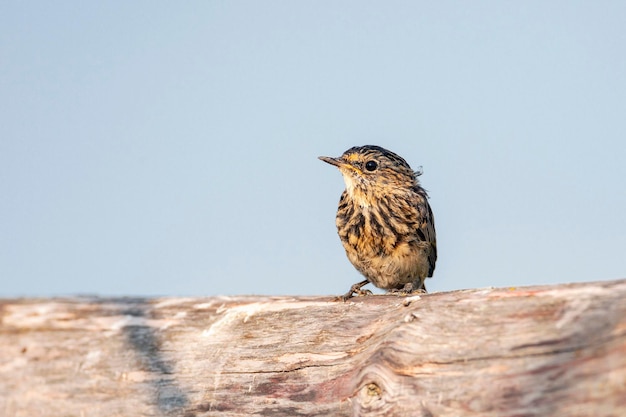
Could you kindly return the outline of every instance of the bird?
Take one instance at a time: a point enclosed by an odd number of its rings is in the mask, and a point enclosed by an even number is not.
[[[338,168],[345,182],[345,189],[341,195],[336,216],[337,232],[350,262],[366,279],[354,284],[346,294],[340,297],[344,302],[355,295],[368,295],[372,292],[361,288],[368,283],[392,293],[403,294],[426,291],[424,280],[433,276],[437,257],[436,233],[433,213],[429,203],[427,191],[420,185],[418,178],[423,170],[414,171],[404,159],[395,153],[376,145],[354,146],[338,157],[319,156],[319,159]]]

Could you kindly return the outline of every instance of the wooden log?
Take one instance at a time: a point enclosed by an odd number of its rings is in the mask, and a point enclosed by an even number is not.
[[[0,415],[8,417],[69,416],[326,416],[626,416],[626,280],[536,287],[468,290],[407,297],[391,296],[358,297],[345,303],[333,301],[331,297],[274,297],[18,299],[0,301]]]

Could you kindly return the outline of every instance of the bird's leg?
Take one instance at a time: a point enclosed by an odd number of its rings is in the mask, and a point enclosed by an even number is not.
[[[418,278],[415,282],[411,282],[404,284],[403,288],[393,289],[388,292],[401,295],[406,295],[414,293],[427,293],[424,282],[424,278]]]
[[[425,277],[421,277],[413,283],[413,292],[420,293],[427,293],[427,291],[425,285]]]
[[[349,299],[353,297],[353,295],[364,296],[373,294],[372,293],[372,292],[368,290],[362,290],[361,288],[365,285],[369,283],[369,282],[370,281],[366,280],[361,281],[361,282],[353,284],[350,289],[347,293],[339,297],[338,298],[343,301],[347,301]]]

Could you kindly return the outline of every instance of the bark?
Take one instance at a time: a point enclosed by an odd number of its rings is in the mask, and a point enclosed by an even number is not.
[[[538,287],[469,290],[414,296],[367,296],[340,303],[329,297],[268,297],[264,296],[189,298],[85,298],[0,300],[0,415],[8,417],[59,416],[221,416],[236,415],[275,416],[626,416],[626,280],[613,281]]]

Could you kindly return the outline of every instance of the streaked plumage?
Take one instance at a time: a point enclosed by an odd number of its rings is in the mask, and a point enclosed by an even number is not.
[[[356,269],[364,275],[367,280],[354,285],[344,298],[349,298],[354,292],[361,294],[360,288],[368,282],[385,290],[408,292],[416,290],[425,290],[424,279],[433,275],[437,256],[434,220],[426,191],[420,186],[417,176],[421,174],[413,171],[405,160],[396,154],[378,146],[368,145],[349,149],[338,158],[320,157],[323,161],[338,167],[343,176],[346,186],[339,203],[336,221],[339,236],[349,259]]]

